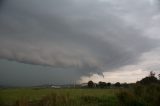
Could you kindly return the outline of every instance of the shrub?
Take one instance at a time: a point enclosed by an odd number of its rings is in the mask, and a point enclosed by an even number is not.
[[[126,90],[122,90],[124,91],[120,91],[117,95],[117,97],[119,101],[121,106],[145,106],[143,102],[139,101],[139,99],[137,99],[135,95],[131,92]]]
[[[144,92],[144,87],[141,85],[137,84],[133,86],[133,93],[137,96],[142,96],[142,95]]]
[[[128,106],[158,106],[160,103],[160,85],[156,84],[151,84],[149,85],[137,85],[133,86],[133,91],[132,89],[128,89],[121,91],[117,94],[117,97],[121,105]]]

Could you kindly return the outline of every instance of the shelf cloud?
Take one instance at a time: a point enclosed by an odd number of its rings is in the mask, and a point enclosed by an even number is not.
[[[145,25],[148,20],[144,16],[144,20],[137,16],[142,13],[146,17],[149,13],[154,15],[160,10],[154,10],[151,6],[149,0],[132,1],[123,0],[121,1],[115,0],[56,0],[2,0],[0,2],[0,59],[19,62],[22,63],[36,65],[54,67],[52,68],[68,69],[68,74],[70,69],[74,69],[81,73],[80,75],[91,73],[101,73],[105,71],[109,71],[128,65],[136,63],[139,61],[139,58],[143,53],[148,52],[158,47],[158,40],[153,38],[150,30],[150,33],[146,32],[146,29],[151,27]],[[139,11],[135,10],[140,7],[143,8]],[[130,6],[132,2],[133,6]]]

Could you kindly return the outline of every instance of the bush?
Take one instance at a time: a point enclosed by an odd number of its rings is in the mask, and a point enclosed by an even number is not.
[[[147,103],[150,105],[153,105],[158,106],[160,103],[160,85],[154,84],[150,85],[145,87],[145,91],[143,95],[142,96],[146,102]]]
[[[137,96],[142,96],[142,95],[144,92],[144,87],[141,85],[137,84],[133,86],[133,93]]]
[[[117,97],[119,101],[121,106],[145,106],[143,102],[139,101],[139,99],[137,99],[135,95],[131,92],[126,90],[122,90],[124,91],[120,91],[117,95]]]
[[[128,89],[121,91],[117,94],[117,97],[121,105],[126,106],[158,106],[160,103],[160,85],[156,84],[152,84],[150,85],[137,85],[133,86],[133,91],[132,89]]]

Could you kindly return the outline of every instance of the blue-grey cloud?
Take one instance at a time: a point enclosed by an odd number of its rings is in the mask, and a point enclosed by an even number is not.
[[[4,4],[3,10],[1,13],[1,51],[0,57],[4,59],[13,60],[26,63],[41,65],[46,65],[56,67],[93,67],[98,68],[102,66],[106,66],[107,68],[119,66],[132,62],[142,53],[151,49],[154,45],[152,44],[154,41],[140,35],[141,33],[140,31],[126,25],[117,18],[111,13],[107,11],[103,11],[104,7],[102,2],[95,1],[78,1],[76,2],[71,0],[67,1],[58,1],[56,0],[52,1],[48,0],[44,2],[45,1],[28,1],[16,0],[14,1],[9,1]]]
[[[55,68],[68,69],[74,69],[81,73],[80,75],[85,74],[92,72],[98,73],[120,67],[137,62],[139,58],[143,53],[151,50],[157,46],[157,41],[148,37],[143,35],[143,28],[137,28],[128,24],[124,18],[122,17],[127,9],[130,2],[125,0],[121,2],[116,0],[111,1],[89,0],[32,0],[6,0],[3,4],[0,13],[0,59],[10,60],[24,63],[37,65],[48,66]],[[127,7],[122,8],[123,4]],[[131,8],[131,13],[134,13]],[[141,0],[142,3],[145,0]],[[119,7],[114,7],[117,5]]]

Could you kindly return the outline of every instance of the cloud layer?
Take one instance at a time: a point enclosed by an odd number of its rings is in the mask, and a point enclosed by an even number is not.
[[[1,11],[1,23],[1,29],[0,31],[1,35],[0,58],[5,59],[12,60],[25,63],[50,66],[63,68],[64,67],[90,67],[99,68],[103,66],[107,68],[111,68],[121,66],[133,62],[144,52],[148,51],[154,47],[154,41],[141,35],[141,31],[138,30],[130,26],[125,25],[125,23],[117,17],[110,11],[106,10],[111,8],[105,6],[110,3],[103,4],[103,2],[97,1],[95,0],[91,2],[90,0],[86,1],[73,1],[71,0],[67,1],[63,0],[61,1],[55,0],[51,1],[49,0],[45,1],[39,0],[32,1],[32,0],[16,0],[12,1],[8,1],[4,2],[4,6]]]
[[[124,0],[120,1],[116,0],[56,0],[6,0],[1,2],[0,15],[0,59],[10,60],[24,63],[29,64],[37,65],[48,66],[55,68],[68,69],[74,69],[78,71],[82,74],[95,73],[100,73],[105,71],[109,71],[115,69],[128,65],[136,63],[141,55],[146,52],[150,51],[157,47],[157,40],[153,39],[152,31],[147,32],[146,29],[150,29],[152,25],[151,22],[145,23],[153,17],[145,18],[148,16],[159,16],[155,14],[160,10],[154,8],[149,1],[143,0],[138,1],[130,0],[132,1]],[[154,20],[152,23],[156,21]]]

